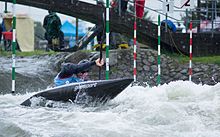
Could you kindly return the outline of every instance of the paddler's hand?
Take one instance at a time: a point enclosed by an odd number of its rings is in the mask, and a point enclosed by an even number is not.
[[[100,67],[104,65],[104,60],[102,58],[101,61],[99,57],[98,60],[97,58],[95,62],[96,64],[96,65]]]

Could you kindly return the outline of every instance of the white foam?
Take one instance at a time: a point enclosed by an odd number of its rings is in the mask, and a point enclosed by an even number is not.
[[[112,137],[125,137],[129,136],[138,137],[149,137],[154,136],[177,137],[206,136],[218,137],[220,135],[220,84],[216,84],[215,86],[199,85],[186,81],[177,81],[162,85],[159,87],[146,88],[140,87],[129,87],[115,98],[115,99],[104,105],[93,107],[89,107],[74,105],[70,103],[63,104],[58,101],[55,108],[41,107],[23,107],[18,104],[32,95],[30,94],[13,96],[8,94],[8,95],[0,95],[0,117],[9,121],[17,125],[22,129],[36,136],[83,136],[101,137],[105,136]]]

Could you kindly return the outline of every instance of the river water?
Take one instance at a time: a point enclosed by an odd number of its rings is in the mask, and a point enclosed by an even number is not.
[[[213,86],[203,85],[197,85],[193,83],[185,81],[177,81],[157,87],[129,87],[120,94],[114,99],[104,105],[92,106],[83,106],[67,103],[56,102],[53,108],[45,107],[39,107],[35,106],[31,107],[25,107],[18,105],[23,101],[35,93],[28,93],[14,96],[10,94],[0,95],[0,137],[220,137],[220,83]]]

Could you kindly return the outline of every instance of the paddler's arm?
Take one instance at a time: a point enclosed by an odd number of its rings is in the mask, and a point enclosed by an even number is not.
[[[73,74],[75,74],[88,70],[89,67],[89,70],[91,66],[95,65],[99,67],[100,67],[104,65],[104,61],[102,58],[101,62],[99,58],[94,61],[86,62],[87,63],[78,64],[75,71],[77,72]]]
[[[66,78],[70,77],[74,74],[77,74],[86,70],[92,66],[96,64],[96,65],[100,67],[103,66],[104,62],[103,58],[100,62],[100,59],[99,58],[94,61],[91,61],[86,63],[78,64],[68,63],[62,64],[62,68],[61,71],[58,76],[60,78]]]
[[[60,78],[66,78],[70,77],[74,74],[79,74],[77,73],[82,72],[87,69],[89,68],[87,67],[91,67],[91,66],[96,64],[95,61],[90,62],[81,64],[66,63],[62,64],[61,70],[58,76]]]
[[[89,61],[91,62],[81,63],[83,64],[78,64],[76,68],[76,73],[74,74],[77,74],[84,71],[89,70],[87,69],[96,64],[95,61]]]
[[[96,65],[100,67],[104,65],[104,61],[102,58],[101,62],[99,58],[94,61],[92,61],[76,65],[74,64],[76,66],[70,66],[70,71],[75,73],[72,74],[77,74],[84,71],[89,70],[87,69],[94,65]]]

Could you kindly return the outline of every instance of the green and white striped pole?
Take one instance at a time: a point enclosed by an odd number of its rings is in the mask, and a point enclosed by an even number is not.
[[[12,23],[13,34],[12,49],[12,93],[15,93],[15,63],[16,49],[16,15],[15,10],[16,0],[13,0],[13,25]]]
[[[109,29],[110,31],[109,26],[109,7],[110,3],[109,0],[106,0],[106,80],[110,79],[109,78]]]
[[[160,75],[161,77],[161,67],[160,69],[161,65],[160,66],[161,62],[161,56],[160,58],[161,52],[161,48],[160,50],[161,46],[160,48],[161,36],[160,38],[161,34],[160,27],[161,29],[160,24],[160,15],[158,15],[158,72],[157,81],[157,85],[160,85],[161,79]]]

